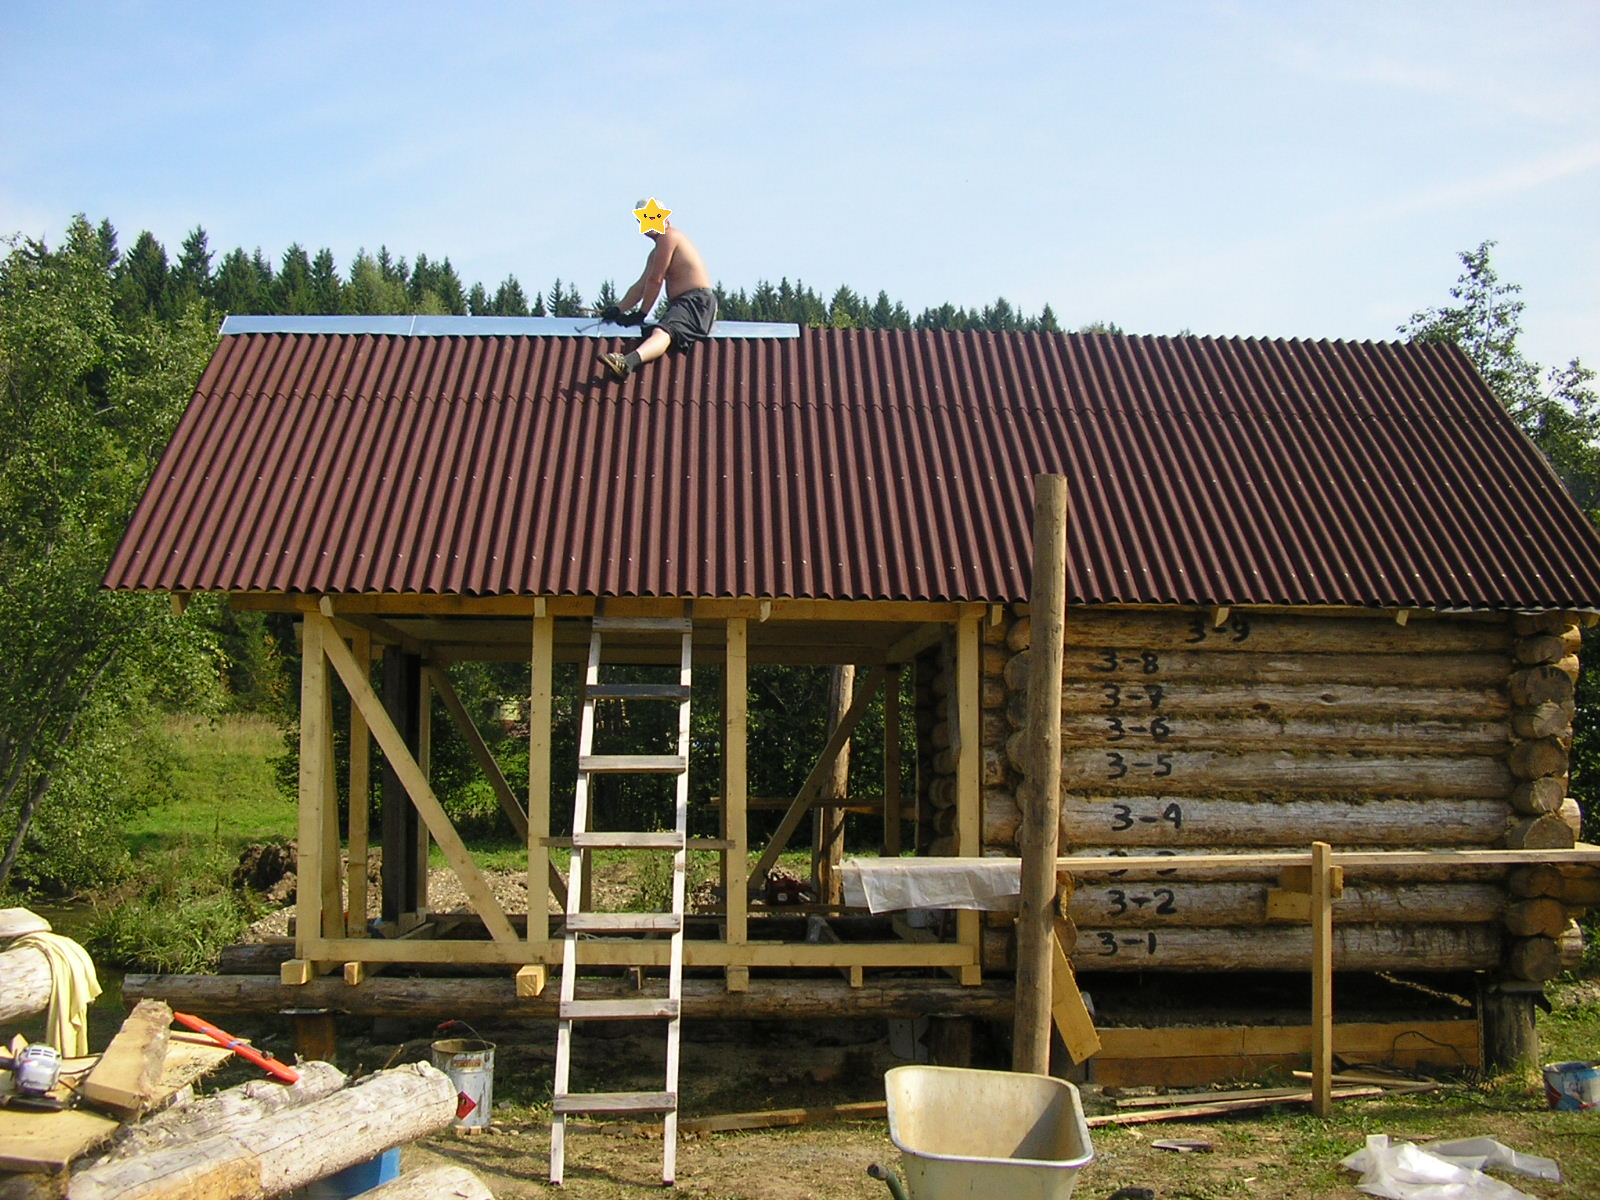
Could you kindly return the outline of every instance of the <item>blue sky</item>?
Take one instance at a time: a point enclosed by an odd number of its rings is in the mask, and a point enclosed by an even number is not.
[[[215,251],[259,247],[276,261],[291,242],[332,249],[342,271],[359,248],[450,258],[467,284],[516,275],[531,293],[562,277],[590,296],[602,279],[631,283],[648,249],[629,210],[637,197],[655,195],[700,245],[715,278],[734,289],[788,276],[827,294],[840,283],[920,308],[945,301],[976,307],[1003,295],[1032,314],[1048,301],[1066,325],[1112,320],[1131,332],[1386,339],[1416,309],[1445,301],[1462,251],[1494,238],[1497,270],[1525,289],[1524,352],[1545,365],[1600,354],[1600,3],[1350,2],[1070,2],[1038,5],[684,3],[650,6],[513,3],[212,3],[10,0],[0,3],[0,230],[56,239],[74,211],[113,221],[126,248],[147,227],[175,254],[187,230],[203,225]]]

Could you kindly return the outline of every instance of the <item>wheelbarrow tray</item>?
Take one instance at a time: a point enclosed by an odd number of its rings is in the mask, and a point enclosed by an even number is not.
[[[973,1200],[1003,1197],[1007,1200],[1065,1200],[1074,1190],[1078,1173],[1094,1156],[1078,1090],[1073,1084],[1044,1075],[919,1065],[892,1068],[885,1077],[889,1133],[900,1154],[910,1200]]]

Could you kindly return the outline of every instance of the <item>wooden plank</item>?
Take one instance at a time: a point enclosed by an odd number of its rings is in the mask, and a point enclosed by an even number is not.
[[[559,1002],[558,1020],[587,1020],[670,1019],[680,1015],[680,1001],[669,998],[644,997],[637,999],[577,999]]]
[[[62,1112],[31,1112],[8,1108],[0,1110],[0,1170],[35,1173],[60,1171],[74,1160],[111,1137],[122,1124],[116,1119],[84,1110],[70,1110]]]
[[[682,927],[682,918],[674,913],[610,912],[568,913],[565,919],[568,931],[609,933],[620,932],[675,932]]]
[[[159,1001],[143,1000],[136,1005],[93,1068],[79,1086],[79,1095],[88,1103],[124,1120],[136,1118],[153,1104],[163,1071],[172,1016],[171,1007]]]
[[[1100,1051],[1101,1041],[1059,937],[1052,934],[1052,1006],[1049,1014],[1075,1064],[1083,1064]]]
[[[428,783],[426,777],[365,676],[358,668],[343,642],[336,638],[325,641],[324,651],[345,684],[355,704],[360,707],[386,757],[398,776],[425,824],[463,885],[473,906],[496,941],[517,941],[518,937]],[[344,958],[359,959],[359,953]],[[314,620],[308,615],[308,625]]]
[[[676,1094],[669,1092],[614,1092],[604,1093],[559,1094],[552,1098],[552,1112],[564,1114],[627,1113],[657,1113],[673,1111],[677,1105]]]
[[[1199,1118],[1219,1116],[1282,1104],[1303,1103],[1311,1102],[1313,1098],[1311,1092],[1303,1091],[1293,1095],[1256,1099],[1241,1098],[1200,1105],[1185,1105],[1167,1108],[1125,1111],[1088,1117],[1087,1124],[1092,1128],[1114,1125],[1138,1124],[1172,1120],[1191,1120]],[[1383,1095],[1383,1089],[1378,1087],[1352,1087],[1335,1088],[1330,1099],[1362,1098]]]
[[[1310,1054],[1313,1032],[1310,1026],[1183,1026],[1160,1028],[1099,1027],[1102,1042],[1101,1063],[1109,1059],[1167,1058]],[[1335,1048],[1342,1057],[1387,1055],[1399,1044],[1413,1042],[1430,1044],[1434,1049],[1477,1051],[1478,1023],[1472,1020],[1343,1023],[1334,1025]]]
[[[624,831],[602,832],[587,831],[568,839],[575,848],[595,849],[599,848],[673,850],[686,848],[687,840],[684,835],[669,831]]]
[[[722,793],[721,832],[729,844],[721,860],[720,881],[723,889],[725,921],[722,934],[726,944],[741,946],[748,942],[749,858],[748,831],[748,625],[744,619],[731,619],[726,623],[722,715]],[[732,966],[725,969],[724,982],[729,992],[749,990],[749,968]]]
[[[856,692],[850,707],[828,740],[811,771],[749,876],[749,887],[759,887],[795,832],[831,772],[833,762],[870,706],[871,701],[886,677],[885,668],[874,667]]]
[[[646,754],[591,754],[580,756],[578,767],[580,771],[599,773],[682,773],[688,770],[687,757],[671,754],[650,755]]]
[[[872,1120],[885,1119],[887,1115],[886,1102],[882,1100],[807,1107],[722,1114],[679,1120],[679,1130],[684,1133],[697,1134],[804,1125],[840,1120]]]
[[[1332,847],[1324,842],[1317,842],[1312,846],[1311,891],[1312,955],[1311,967],[1312,989],[1312,1109],[1318,1117],[1325,1118],[1331,1114],[1334,1029],[1333,1024],[1333,880]]]

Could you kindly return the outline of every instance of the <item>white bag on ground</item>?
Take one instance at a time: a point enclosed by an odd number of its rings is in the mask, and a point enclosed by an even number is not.
[[[1488,1137],[1431,1143],[1426,1148],[1407,1142],[1392,1142],[1387,1134],[1369,1135],[1365,1147],[1340,1162],[1343,1167],[1363,1173],[1356,1186],[1363,1192],[1390,1200],[1535,1200],[1525,1193],[1482,1172],[1481,1165],[1503,1166],[1542,1178],[1559,1179],[1559,1170],[1551,1160],[1517,1153]]]

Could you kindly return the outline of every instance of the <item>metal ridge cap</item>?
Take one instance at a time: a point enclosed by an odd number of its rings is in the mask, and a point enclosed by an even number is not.
[[[219,335],[275,334],[425,336],[526,336],[611,338],[630,335],[630,327],[605,324],[594,318],[467,316],[445,315],[344,315],[232,314],[224,319]],[[719,339],[798,339],[801,327],[793,323],[717,321],[710,336]]]

